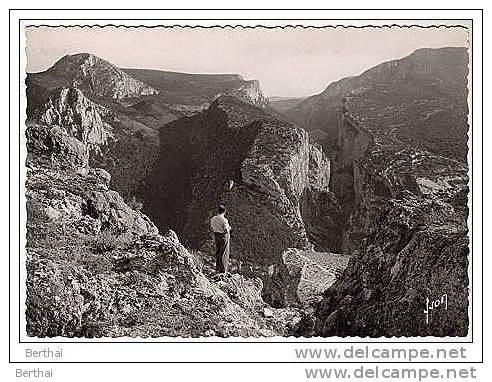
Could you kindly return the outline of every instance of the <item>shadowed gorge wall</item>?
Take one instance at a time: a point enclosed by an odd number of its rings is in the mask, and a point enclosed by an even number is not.
[[[158,163],[151,174],[142,194],[146,211],[160,227],[176,229],[182,241],[192,248],[211,251],[209,220],[219,202],[225,203],[228,208],[228,218],[233,228],[232,237],[232,252],[237,258],[265,265],[274,264],[287,247],[303,247],[308,245],[310,228],[316,225],[316,218],[327,219],[308,212],[317,209],[308,199],[328,190],[330,171],[330,164],[319,147],[311,143],[305,131],[291,124],[277,120],[260,109],[232,97],[221,97],[204,112],[190,118],[184,118],[161,128],[161,152]],[[312,218],[312,224],[304,223],[303,217]],[[324,235],[312,236],[325,242]],[[332,212],[327,208],[326,213]]]
[[[142,189],[141,193],[145,207],[161,227],[174,227],[179,233],[188,232],[183,239],[187,244],[197,249],[205,238],[209,223],[205,220],[209,213],[215,209],[229,180],[238,178],[241,163],[254,138],[257,127],[251,123],[259,111],[249,105],[245,105],[230,97],[231,106],[238,102],[241,107],[248,108],[255,113],[248,119],[247,114],[237,116],[246,120],[245,126],[229,124],[227,115],[218,103],[213,104],[208,112],[191,117],[178,120],[163,127],[160,132],[161,146],[159,160]],[[187,221],[193,225],[186,226]]]

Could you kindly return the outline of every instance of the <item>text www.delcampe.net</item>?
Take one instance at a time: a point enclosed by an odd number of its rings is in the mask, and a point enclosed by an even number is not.
[[[360,361],[375,361],[388,362],[393,361],[404,362],[432,360],[437,361],[466,359],[466,348],[462,347],[452,348],[432,348],[390,347],[356,346],[353,345],[342,348],[295,348],[295,358],[301,360],[349,361],[353,360]]]

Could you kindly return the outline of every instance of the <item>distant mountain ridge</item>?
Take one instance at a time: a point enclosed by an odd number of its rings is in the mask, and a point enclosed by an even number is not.
[[[127,73],[140,80],[151,84],[159,90],[160,98],[171,104],[180,104],[194,106],[202,106],[211,102],[218,97],[224,95],[236,96],[241,99],[256,106],[264,108],[268,105],[268,100],[263,94],[258,80],[245,80],[240,74],[197,74],[173,72],[160,70],[138,69],[122,69]]]
[[[402,102],[405,94],[412,92],[419,98],[425,97],[435,103],[435,111],[445,108],[456,114],[455,122],[450,128],[446,127],[452,119],[438,120],[439,115],[434,113],[433,125],[440,125],[443,130],[440,134],[453,134],[452,140],[461,139],[466,134],[467,124],[462,122],[467,113],[466,97],[462,94],[467,91],[467,73],[468,57],[466,48],[458,47],[447,47],[434,49],[426,48],[419,49],[404,58],[385,62],[367,70],[357,76],[348,77],[332,83],[321,93],[308,98],[296,106],[283,112],[289,119],[299,124],[311,133],[313,137],[324,144],[325,148],[332,148],[336,146],[337,136],[337,131],[345,98],[384,91],[391,89],[391,95],[399,97]],[[407,122],[407,128],[414,129],[415,137],[429,147],[439,142],[425,142],[425,138],[432,139],[431,135],[436,133],[426,130],[435,128],[429,124],[420,132],[415,131],[415,127],[419,125],[419,113],[415,113],[415,121],[409,112]],[[465,160],[466,152],[462,149],[440,145],[434,148],[438,153]],[[393,99],[388,99],[388,103],[394,103]],[[440,101],[446,103],[441,106]]]

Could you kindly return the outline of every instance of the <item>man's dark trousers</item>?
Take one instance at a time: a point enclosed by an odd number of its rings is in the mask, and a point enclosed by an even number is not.
[[[214,233],[215,237],[216,249],[216,273],[227,273],[228,269],[229,258],[230,248],[230,233]]]

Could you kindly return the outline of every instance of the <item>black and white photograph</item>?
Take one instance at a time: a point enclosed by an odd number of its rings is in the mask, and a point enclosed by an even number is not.
[[[342,25],[269,27],[158,25],[154,27],[29,25],[25,28],[26,50],[25,86],[26,118],[20,132],[25,138],[26,278],[24,334],[34,338],[158,338],[169,337],[192,338],[434,337],[449,338],[469,336],[472,326],[470,315],[470,175],[469,168],[471,24],[467,22],[408,23],[395,21],[383,27]]]

